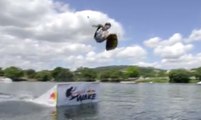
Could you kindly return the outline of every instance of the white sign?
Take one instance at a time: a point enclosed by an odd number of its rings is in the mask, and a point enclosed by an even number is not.
[[[98,97],[99,87],[98,83],[79,83],[77,84],[58,84],[57,87],[57,106],[68,105],[76,105],[85,103],[98,102]]]
[[[73,105],[77,105],[81,104],[94,102],[98,102],[99,88],[99,83],[93,83],[88,82],[84,83],[73,83],[59,84],[55,86],[48,91],[44,94],[34,100],[34,102],[41,104],[42,104],[50,106],[56,106]]]

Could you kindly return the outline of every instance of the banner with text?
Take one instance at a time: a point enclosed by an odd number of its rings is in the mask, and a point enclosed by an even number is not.
[[[98,102],[99,88],[99,83],[71,83],[73,84],[70,83],[66,84],[58,84],[57,87],[57,106],[68,105],[76,105],[85,103]]]

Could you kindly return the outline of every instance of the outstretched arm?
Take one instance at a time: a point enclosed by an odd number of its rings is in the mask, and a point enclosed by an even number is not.
[[[100,24],[99,24],[97,25],[92,25],[92,27],[96,27],[99,28],[104,26]]]

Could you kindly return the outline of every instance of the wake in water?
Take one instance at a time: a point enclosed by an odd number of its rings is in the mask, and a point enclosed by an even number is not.
[[[34,99],[34,96],[25,94],[17,95],[6,93],[0,93],[0,102],[13,101],[29,101]]]
[[[0,100],[3,99],[11,99],[13,96],[9,94],[4,93],[0,93]]]
[[[32,104],[36,104],[48,107],[54,107],[51,105],[47,104],[45,100],[47,99],[38,99],[38,97],[36,96],[34,96],[30,94],[22,94],[18,95],[6,93],[0,93],[0,104],[4,102],[24,102],[28,103],[27,102]]]

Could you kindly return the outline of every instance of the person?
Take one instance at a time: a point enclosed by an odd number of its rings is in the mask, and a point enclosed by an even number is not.
[[[96,32],[95,30],[94,38],[96,41],[96,42],[100,43],[106,40],[109,35],[108,29],[112,28],[111,27],[111,23],[107,22],[103,25],[99,24],[100,25],[94,25],[94,27],[97,27]]]

